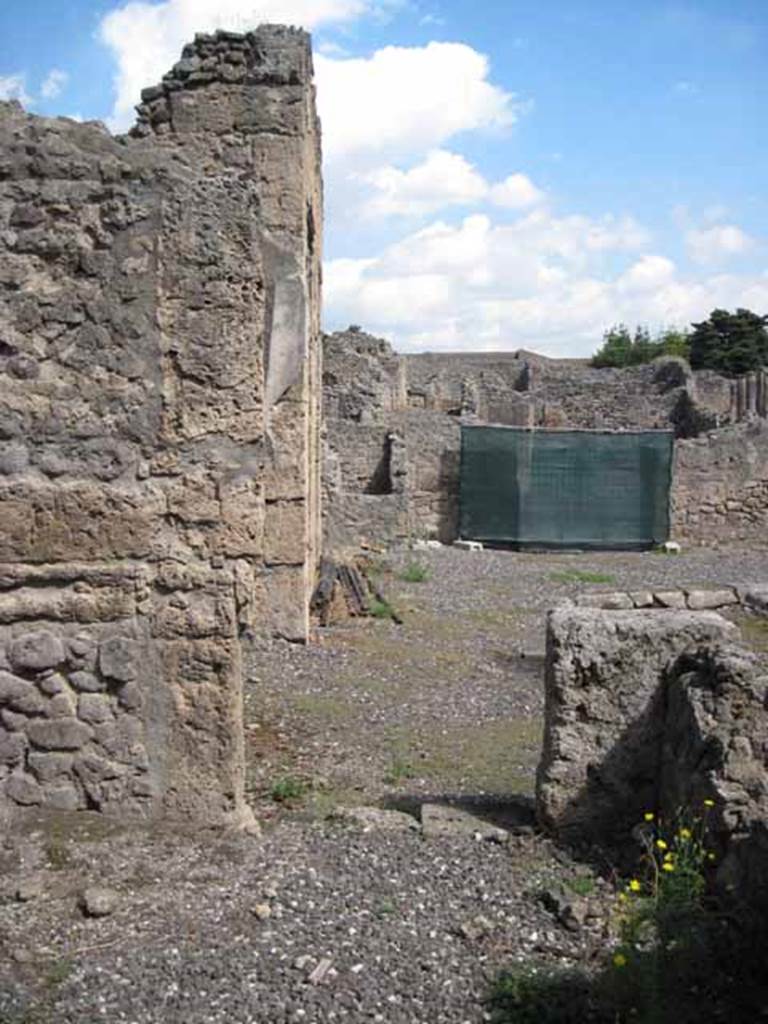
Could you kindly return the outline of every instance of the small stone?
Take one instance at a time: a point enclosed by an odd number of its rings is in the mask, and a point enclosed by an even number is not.
[[[65,718],[74,717],[76,710],[75,702],[70,692],[62,692],[53,697],[49,702],[46,711],[46,716],[50,718]]]
[[[43,802],[45,806],[58,810],[68,811],[77,810],[83,806],[84,801],[72,783],[61,782],[56,784],[45,786],[43,790],[44,796]]]
[[[272,909],[270,905],[266,903],[257,903],[252,909],[254,916],[259,920],[263,921],[269,919],[272,915]]]
[[[311,972],[308,977],[308,981],[314,985],[321,984],[329,974],[332,966],[332,959],[325,957],[320,960],[315,968]]]
[[[37,684],[42,693],[47,696],[52,697],[60,693],[64,690],[66,683],[64,677],[59,673],[51,673],[37,680]]]
[[[94,724],[98,724],[111,720],[113,716],[110,700],[106,695],[93,693],[81,693],[78,699],[77,713],[80,720]]]
[[[137,673],[138,647],[135,641],[122,637],[113,637],[101,643],[99,651],[99,663],[102,674],[120,682],[128,682],[134,679]]]
[[[78,750],[93,736],[90,727],[74,718],[60,718],[46,720],[34,720],[29,724],[28,733],[30,741],[37,747],[50,750]]]
[[[8,733],[0,732],[0,765],[13,766],[20,764],[24,757],[25,752],[27,748],[27,741],[25,736],[20,732],[10,732]]]
[[[65,654],[63,645],[60,639],[48,631],[43,630],[24,634],[12,641],[8,649],[9,661],[16,670],[29,671],[38,671],[55,667],[64,661]]]
[[[120,688],[118,695],[118,699],[121,706],[126,710],[132,712],[139,711],[143,704],[143,700],[140,688],[136,682],[129,682]]]
[[[472,918],[462,923],[459,927],[459,933],[465,938],[471,941],[475,941],[492,932],[494,928],[493,922],[483,915],[477,915]]]
[[[83,671],[77,671],[72,673],[69,677],[70,682],[75,689],[84,692],[94,692],[103,691],[106,687],[104,682],[91,672]]]
[[[16,773],[8,778],[5,783],[5,793],[13,801],[21,805],[36,805],[41,803],[43,795],[39,785],[28,775],[21,773]]]
[[[71,772],[73,760],[72,755],[56,753],[44,753],[33,751],[28,754],[28,766],[30,770],[40,782],[46,783],[67,775]]]
[[[17,886],[15,892],[15,899],[19,902],[30,902],[39,898],[44,893],[44,884],[42,879],[36,876],[22,880]]]
[[[98,886],[89,886],[81,893],[78,901],[81,910],[86,917],[99,918],[111,915],[117,909],[119,902],[119,895],[114,889]]]

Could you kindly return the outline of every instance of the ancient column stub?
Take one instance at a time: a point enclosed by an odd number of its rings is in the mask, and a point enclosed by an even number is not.
[[[241,635],[254,630],[304,640],[319,533],[319,352],[321,193],[319,129],[315,109],[309,36],[300,31],[267,25],[251,33],[198,36],[161,84],[144,91],[137,125],[128,137],[114,138],[99,124],[28,116],[17,103],[0,103],[0,803],[192,817],[218,824],[247,818],[243,795]]]

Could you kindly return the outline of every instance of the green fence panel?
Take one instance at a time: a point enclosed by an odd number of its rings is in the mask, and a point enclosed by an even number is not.
[[[620,433],[463,426],[462,431],[460,482],[460,531],[462,538],[518,546],[616,548],[649,547],[667,540],[669,530],[669,496],[674,435],[664,430]]]

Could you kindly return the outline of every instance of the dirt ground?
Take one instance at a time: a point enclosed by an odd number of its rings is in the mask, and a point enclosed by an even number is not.
[[[498,969],[522,959],[589,967],[604,958],[612,892],[610,877],[572,860],[533,829],[530,803],[542,731],[544,620],[547,607],[582,590],[738,584],[768,580],[768,552],[701,551],[670,557],[654,554],[541,555],[443,550],[380,557],[377,567],[383,587],[404,623],[375,618],[321,631],[306,648],[278,642],[252,645],[246,694],[246,731],[249,797],[264,827],[262,838],[106,822],[92,815],[36,815],[0,841],[0,1023],[5,1024],[271,1024],[381,1021],[390,1024],[473,1024],[491,1019],[484,998]],[[417,811],[422,804],[449,798],[476,812],[480,821],[510,827],[508,842],[474,832],[430,837],[411,828],[416,818],[392,819],[397,828],[361,828],[339,819],[339,808],[367,805]],[[539,898],[551,884],[570,886],[588,899],[582,925],[566,927]],[[108,913],[90,917],[80,908],[85,888],[107,889]],[[768,648],[765,628],[747,621],[748,642]]]

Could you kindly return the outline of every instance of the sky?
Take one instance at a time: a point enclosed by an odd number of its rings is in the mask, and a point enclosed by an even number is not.
[[[141,88],[159,81],[193,33],[222,27],[244,31],[266,20],[301,25],[312,31],[323,141],[325,190],[324,328],[331,331],[354,323],[391,341],[399,351],[502,350],[525,348],[562,358],[590,355],[613,324],[685,328],[717,307],[768,312],[768,0],[316,0],[0,0],[0,99],[17,98],[34,113],[104,120],[115,133],[130,128]]]

